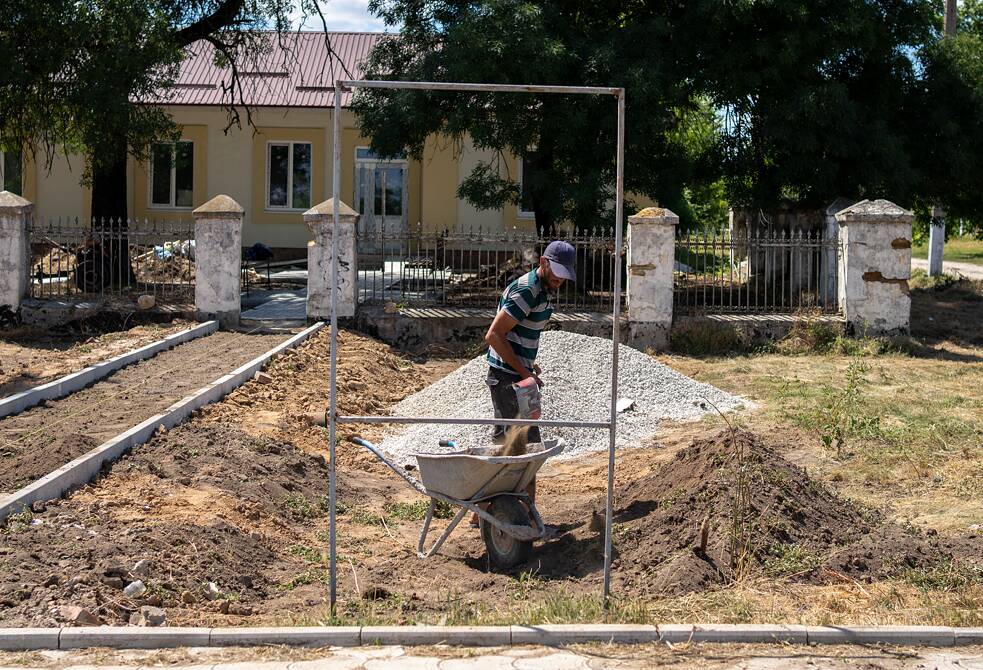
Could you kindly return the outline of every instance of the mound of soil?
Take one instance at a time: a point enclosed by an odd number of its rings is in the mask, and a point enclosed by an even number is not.
[[[929,569],[947,560],[976,562],[983,551],[983,538],[942,539],[934,533],[884,522],[877,513],[841,498],[780,455],[778,448],[766,445],[754,434],[741,431],[732,436],[728,431],[694,442],[657,470],[616,490],[614,571],[620,587],[634,595],[677,594],[706,589],[730,580],[742,554],[747,565],[776,576],[819,582],[848,578],[867,581],[895,576],[909,568]],[[572,535],[544,548],[550,556],[542,562],[557,565],[567,564],[579,547],[585,550],[578,563],[597,562],[595,547],[578,542]],[[571,520],[589,518],[593,510],[603,510],[603,498],[571,515]],[[701,536],[706,533],[705,549],[701,550]],[[564,571],[553,569],[558,578]]]

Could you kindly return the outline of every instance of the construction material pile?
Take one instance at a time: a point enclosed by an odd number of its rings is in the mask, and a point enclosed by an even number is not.
[[[697,382],[669,368],[648,355],[628,347],[620,347],[618,397],[631,402],[630,408],[618,415],[618,448],[641,446],[652,437],[663,420],[692,420],[714,411],[713,404],[723,412],[742,407],[742,400],[710,385]],[[613,348],[611,340],[561,331],[549,331],[542,334],[537,361],[543,369],[543,420],[607,421],[610,409],[610,375]],[[488,366],[483,353],[446,377],[395,405],[392,410],[393,415],[482,418],[494,416],[488,388],[485,382]],[[402,463],[412,462],[411,453],[440,451],[439,439],[455,439],[462,447],[485,446],[490,442],[491,428],[487,426],[456,426],[423,424],[413,426],[387,437],[380,446]],[[607,448],[609,438],[607,430],[584,428],[547,428],[542,431],[544,437],[561,437],[568,444],[563,456],[569,457]]]

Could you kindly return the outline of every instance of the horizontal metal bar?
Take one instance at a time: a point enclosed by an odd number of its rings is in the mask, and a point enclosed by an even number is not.
[[[389,81],[369,80],[341,80],[339,83],[346,88],[405,89],[424,90],[516,93],[546,93],[608,95],[621,96],[624,92],[624,88],[608,87],[563,86],[553,85],[520,85],[465,83],[430,82]]]
[[[567,421],[555,420],[480,418],[429,417],[366,416],[336,416],[336,422],[347,424],[355,423],[376,424],[434,424],[457,425],[476,425],[537,426],[589,428],[606,429],[610,428],[610,422]]]

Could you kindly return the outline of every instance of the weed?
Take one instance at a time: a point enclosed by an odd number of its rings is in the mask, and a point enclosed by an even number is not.
[[[297,520],[306,520],[323,517],[327,515],[329,506],[327,497],[323,496],[313,501],[302,494],[291,494],[284,497],[284,502],[290,515]]]
[[[310,563],[327,563],[328,559],[325,550],[305,545],[292,545],[288,547],[288,553],[301,558]]]
[[[727,325],[705,320],[692,320],[673,328],[670,335],[672,349],[683,354],[695,356],[721,355],[732,352],[741,352],[749,350],[749,344],[744,336],[732,327]]]
[[[901,574],[901,578],[912,585],[926,591],[937,591],[954,592],[961,591],[971,586],[983,584],[983,568],[978,566],[961,564],[949,558],[945,558],[927,568],[907,568]]]
[[[24,507],[21,512],[15,513],[8,516],[6,522],[6,530],[10,533],[18,533],[28,528],[33,519],[33,513],[29,508]]]
[[[818,556],[800,545],[779,543],[770,547],[763,566],[765,574],[771,577],[781,577],[805,573],[819,566],[820,560]]]
[[[393,502],[387,503],[384,507],[386,514],[386,518],[405,521],[418,521],[424,519],[430,503],[428,500],[423,500],[413,503],[401,503]],[[446,519],[454,516],[453,508],[448,503],[441,501],[437,501],[435,505],[434,514],[434,518]]]
[[[955,284],[958,280],[953,275],[947,274],[943,274],[937,277],[930,276],[924,269],[914,269],[911,273],[909,281],[909,287],[913,289],[932,290],[932,291],[943,290]]]
[[[821,440],[825,448],[835,450],[837,457],[841,457],[843,448],[848,438],[859,435],[866,437],[876,436],[879,431],[879,418],[863,414],[861,392],[862,388],[867,382],[866,375],[871,368],[862,358],[855,358],[849,365],[845,373],[846,383],[842,389],[830,384],[823,385],[823,401],[815,414],[815,423]]]
[[[318,583],[326,583],[328,575],[327,570],[321,569],[311,569],[295,575],[278,586],[282,590],[291,590],[300,586]]]

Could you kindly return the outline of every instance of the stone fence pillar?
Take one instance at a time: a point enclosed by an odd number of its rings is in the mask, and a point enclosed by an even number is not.
[[[29,241],[27,229],[34,207],[32,203],[19,196],[8,191],[1,191],[0,196],[0,310],[6,308],[15,313],[19,310],[22,298],[26,296],[28,288],[28,278],[30,259]]]
[[[629,325],[629,343],[639,348],[664,348],[668,345],[673,313],[673,283],[675,232],[680,218],[670,210],[662,208],[647,208],[629,218],[627,260],[627,308]]]
[[[839,289],[841,305],[851,332],[857,335],[883,335],[904,334],[909,331],[911,303],[908,284],[911,266],[912,213],[886,200],[864,200],[837,213],[836,219],[840,226],[843,249],[843,271]]]
[[[308,245],[308,279],[307,316],[309,320],[329,319],[331,314],[331,293],[332,239],[334,232],[334,197],[313,207],[304,213],[303,217],[314,238]],[[356,227],[359,216],[353,209],[339,200],[338,259],[338,292],[337,317],[354,317],[357,305],[357,284]]]
[[[241,278],[243,208],[229,196],[218,195],[194,210],[195,230],[196,281],[195,290],[196,318],[202,321],[216,318],[224,328],[238,326],[241,304],[240,290]]]

